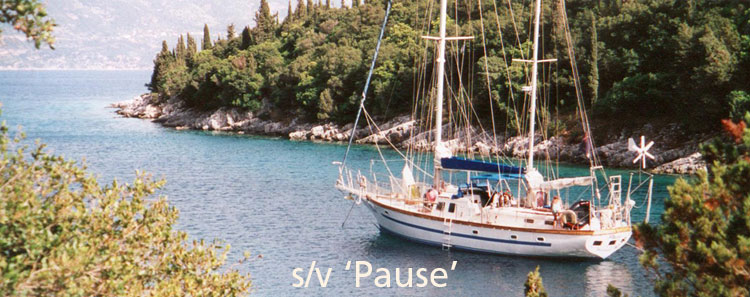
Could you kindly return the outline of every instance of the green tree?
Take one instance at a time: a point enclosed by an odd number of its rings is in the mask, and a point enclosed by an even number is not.
[[[700,147],[709,167],[709,172],[700,171],[695,178],[677,180],[673,186],[669,187],[670,199],[665,201],[665,209],[660,225],[639,224],[634,233],[637,242],[645,251],[640,258],[641,264],[656,276],[655,292],[662,296],[748,296],[750,292],[750,178],[750,129],[745,128],[746,122],[735,123],[724,119],[723,124],[730,137],[715,140],[711,143]],[[745,115],[745,121],[750,121],[750,113]]]
[[[320,97],[318,103],[318,107],[319,111],[317,114],[317,118],[320,120],[325,120],[330,118],[330,114],[332,113],[334,108],[334,104],[332,96],[330,89],[326,89],[320,93]]]
[[[175,55],[178,60],[185,60],[187,57],[187,51],[184,39],[182,35],[180,35],[179,39],[178,37],[177,45],[175,49]]]
[[[3,124],[0,129],[0,210],[3,214],[0,218],[0,292],[7,296],[231,296],[246,294],[251,284],[249,276],[223,266],[229,251],[229,245],[216,241],[209,243],[189,239],[186,233],[173,229],[178,217],[178,211],[169,205],[165,197],[153,197],[156,192],[165,182],[151,180],[148,175],[138,174],[132,184],[122,184],[116,181],[102,187],[90,172],[73,162],[46,153],[42,144],[31,150],[20,144],[21,137],[9,138],[7,127]]]
[[[307,9],[306,9],[304,0],[299,0],[297,1],[297,5],[294,16],[296,20],[297,19],[301,19],[304,18],[307,14]]]
[[[192,59],[197,52],[197,45],[195,40],[188,32],[187,35],[187,41],[186,52],[186,56],[188,60],[192,60]]]
[[[608,297],[628,297],[628,294],[624,294],[616,287],[611,284],[608,284],[606,291]]]
[[[241,41],[240,50],[244,50],[251,46],[251,45],[255,43],[250,29],[247,25],[243,30],[241,34]]]
[[[154,60],[154,66],[150,82],[146,85],[151,92],[157,93],[161,92],[160,87],[162,85],[165,78],[166,72],[170,65],[176,60],[169,48],[167,43],[165,39],[162,43],[162,48]]]
[[[261,0],[259,10],[255,15],[254,19],[256,24],[255,29],[255,36],[259,43],[268,40],[272,36],[273,36],[277,26],[276,17],[277,19],[278,14],[271,14],[269,6],[267,0]]]
[[[290,21],[293,20],[294,14],[294,12],[292,8],[291,1],[292,0],[289,0],[288,5],[288,12],[286,17],[284,21],[285,23]]]
[[[542,279],[539,273],[539,267],[538,265],[534,271],[529,273],[526,281],[524,285],[524,292],[526,297],[544,297],[548,296],[546,292],[542,283]]]
[[[9,1],[0,1],[0,24],[3,23],[11,24],[15,30],[19,31],[25,34],[27,39],[33,40],[36,48],[39,49],[42,43],[46,43],[53,50],[55,40],[52,34],[53,30],[56,25],[55,21],[48,17],[45,7],[39,0],[11,0]],[[2,33],[2,28],[0,28],[0,33]]]
[[[235,38],[236,33],[235,30],[235,26],[234,24],[230,24],[227,28],[227,40],[231,41],[231,40]]]
[[[212,49],[212,43],[208,26],[206,25],[208,24],[204,24],[204,29],[202,46],[202,50]]]
[[[729,94],[728,100],[730,107],[730,111],[729,115],[731,119],[736,120],[741,120],[746,113],[750,111],[750,94],[744,91],[736,90]]]

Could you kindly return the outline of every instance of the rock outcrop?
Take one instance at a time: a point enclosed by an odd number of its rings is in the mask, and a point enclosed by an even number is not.
[[[299,141],[309,140],[314,141],[344,142],[350,140],[353,124],[341,126],[334,123],[313,124],[305,122],[298,118],[293,118],[283,121],[274,121],[262,119],[251,112],[236,108],[221,108],[211,111],[202,111],[186,107],[182,101],[175,97],[160,101],[157,95],[145,94],[126,101],[112,104],[118,114],[127,117],[150,119],[163,125],[181,130],[187,129],[202,130],[227,131],[245,134],[280,136]],[[451,127],[445,124],[443,136],[446,146],[454,153],[472,152],[480,156],[501,155],[525,159],[528,153],[528,137],[520,136],[506,138],[500,135],[494,136],[486,132],[481,132],[474,128],[457,131],[450,131]],[[354,138],[359,144],[389,144],[400,148],[409,147],[419,150],[431,150],[433,146],[432,141],[432,130],[413,135],[417,123],[408,116],[401,116],[390,120],[384,124],[363,129],[358,129]],[[653,172],[672,174],[691,174],[705,167],[705,163],[697,152],[699,143],[708,139],[706,134],[691,140],[676,144],[672,141],[658,141],[650,151],[656,156],[654,160],[648,159],[649,168],[656,166]],[[638,131],[624,131],[604,144],[595,148],[596,154],[603,165],[613,167],[633,168],[638,165],[633,163],[634,153],[627,150],[627,139],[625,135],[638,135],[647,134],[658,140],[669,140],[678,128],[674,126],[659,130],[647,125]],[[573,163],[588,164],[588,160],[580,143],[568,143],[562,137],[551,137],[547,140],[538,135],[535,141],[535,156],[542,160],[547,158]]]

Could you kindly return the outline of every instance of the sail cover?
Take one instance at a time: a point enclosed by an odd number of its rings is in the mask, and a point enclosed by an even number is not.
[[[592,184],[593,178],[590,176],[586,176],[584,177],[562,178],[554,180],[541,182],[538,186],[539,189],[544,190],[555,190],[575,186],[588,186]]]
[[[505,174],[523,174],[524,168],[513,166],[477,160],[469,160],[457,157],[452,157],[450,158],[441,158],[441,164],[442,168],[447,169],[460,170],[475,171]]]

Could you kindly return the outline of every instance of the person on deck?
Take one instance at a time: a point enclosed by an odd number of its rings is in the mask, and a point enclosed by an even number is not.
[[[554,225],[552,226],[556,226],[558,222],[559,215],[562,211],[562,203],[561,199],[557,196],[554,196],[551,206],[554,218]]]

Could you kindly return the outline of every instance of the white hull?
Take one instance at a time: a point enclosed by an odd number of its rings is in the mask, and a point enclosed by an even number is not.
[[[369,199],[363,199],[368,208],[372,211],[381,229],[416,242],[447,248],[487,253],[539,257],[555,257],[606,258],[623,246],[629,239],[632,232],[629,227],[597,231],[547,230],[539,230],[472,223],[458,220],[449,220],[425,214],[412,213],[385,205]]]

